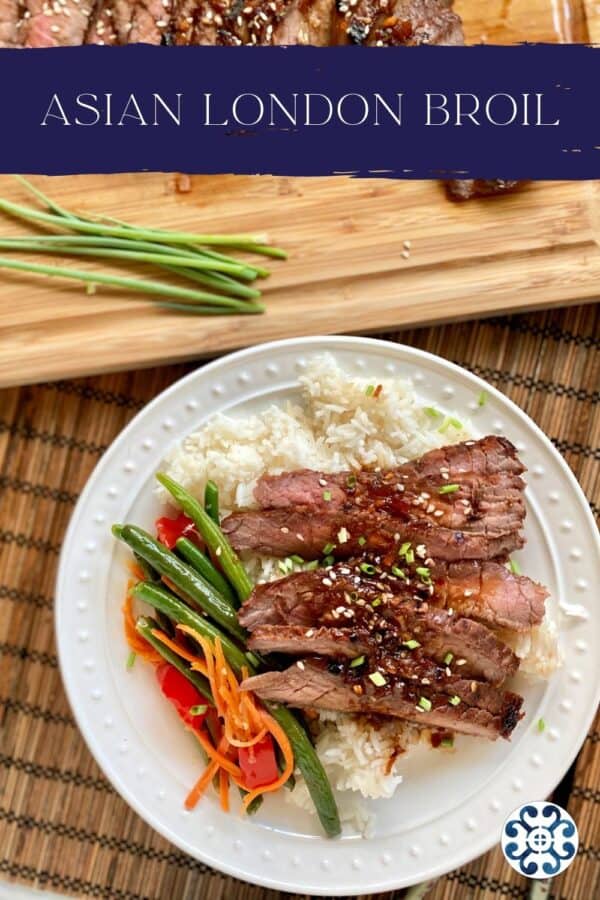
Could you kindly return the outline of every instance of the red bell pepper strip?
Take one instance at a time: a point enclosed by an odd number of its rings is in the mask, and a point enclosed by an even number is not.
[[[202,724],[210,708],[207,704],[206,700],[192,684],[173,666],[168,663],[162,663],[156,669],[156,676],[163,695],[170,701],[177,711],[181,719],[190,727],[199,728]]]
[[[276,781],[279,775],[273,741],[269,733],[257,743],[250,747],[239,747],[238,756],[239,764],[243,774],[244,785],[249,790],[270,784]]]

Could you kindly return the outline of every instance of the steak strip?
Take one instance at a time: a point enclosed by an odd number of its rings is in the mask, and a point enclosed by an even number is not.
[[[275,596],[271,589],[274,583],[258,586],[239,612],[239,622],[252,633],[262,627],[270,625],[286,626],[299,625],[304,631],[316,628],[350,628],[358,634],[357,645],[365,634],[381,643],[382,650],[393,653],[403,641],[417,640],[426,653],[441,664],[450,652],[456,661],[462,660],[464,674],[481,677],[497,685],[518,670],[519,661],[515,654],[485,626],[467,618],[462,618],[428,605],[405,601],[394,607],[383,604],[374,608],[370,603],[363,606],[336,592],[297,592],[291,590]],[[257,641],[264,640],[265,631],[258,633]],[[265,651],[278,649],[264,645]]]
[[[325,709],[359,713],[378,714],[406,719],[422,726],[442,727],[453,731],[495,739],[499,736],[508,738],[521,717],[522,697],[508,692],[499,692],[482,685],[482,693],[477,697],[478,686],[473,693],[470,706],[456,693],[459,703],[450,704],[450,696],[428,685],[414,684],[409,681],[397,680],[382,687],[375,687],[367,677],[359,684],[348,684],[341,675],[333,672],[319,659],[305,659],[283,671],[272,671],[244,680],[242,689],[254,691],[261,698],[283,703],[291,707]],[[460,689],[467,694],[471,693],[471,687],[465,684]]]
[[[492,561],[443,564],[434,565],[431,570],[431,584],[426,584],[405,565],[402,578],[388,570],[365,576],[359,564],[339,564],[327,569],[299,572],[266,584],[257,586],[245,605],[244,614],[248,621],[258,621],[262,624],[285,624],[292,621],[297,606],[312,602],[322,608],[345,602],[346,593],[370,603],[377,598],[380,613],[406,600],[426,601],[431,604],[492,625],[521,632],[540,624],[544,616],[547,591],[527,577],[513,574],[502,564]]]

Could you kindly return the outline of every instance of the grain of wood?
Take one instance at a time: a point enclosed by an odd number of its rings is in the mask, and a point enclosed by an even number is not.
[[[579,183],[539,183],[514,196],[456,204],[448,201],[440,184],[432,181],[354,180],[342,177],[313,179],[230,176],[192,177],[189,192],[178,194],[174,176],[162,174],[70,177],[34,180],[62,204],[89,213],[100,213],[167,228],[217,232],[265,231],[291,254],[288,263],[272,263],[273,276],[264,284],[268,313],[243,320],[187,318],[103,288],[90,298],[82,286],[3,270],[0,274],[0,386],[123,369],[211,355],[246,344],[304,334],[350,330],[358,332],[445,321],[505,311],[586,301],[597,296],[600,279],[600,250],[597,244],[600,197]],[[467,43],[510,43],[520,41],[585,41],[600,35],[600,7],[593,0],[459,0],[455,6],[463,18]],[[23,190],[6,176],[0,178],[0,195],[23,200]],[[26,231],[5,217],[0,220],[0,236]],[[97,264],[81,261],[77,266],[94,271]]]

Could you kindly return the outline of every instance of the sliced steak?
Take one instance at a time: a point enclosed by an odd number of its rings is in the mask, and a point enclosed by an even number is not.
[[[515,694],[497,691],[484,685],[472,692],[470,682],[459,686],[451,696],[435,687],[407,680],[388,680],[383,687],[376,687],[367,676],[352,683],[330,669],[321,660],[302,660],[283,671],[271,671],[248,679],[242,683],[243,689],[252,690],[261,698],[283,703],[292,707],[304,707],[385,715],[410,720],[422,726],[442,727],[458,732],[495,739],[499,736],[508,738],[521,717],[522,698]],[[468,704],[458,693],[458,689],[471,700]]]
[[[74,46],[83,44],[95,4],[95,0],[66,0],[60,3],[49,0],[25,0],[24,5],[23,23],[19,31],[19,41],[24,47],[35,48],[61,46]]]
[[[501,563],[490,561],[452,563],[446,566],[439,565],[434,567],[433,573],[435,592],[431,601],[446,608],[451,608],[462,615],[472,617],[495,626],[517,631],[525,631],[541,624],[545,614],[545,602],[549,592],[545,587],[525,576],[514,574]]]
[[[373,646],[368,631],[361,629],[326,627],[309,628],[299,625],[260,625],[254,631],[248,641],[248,645],[251,649],[261,653],[281,653],[295,656],[316,655],[325,657],[353,659],[363,653],[368,653]]]
[[[112,0],[100,0],[96,4],[93,14],[90,20],[85,39],[85,44],[108,45],[119,44],[119,38],[115,29]]]
[[[306,630],[325,628],[350,628],[356,631],[359,646],[363,646],[365,633],[380,642],[384,650],[393,654],[404,641],[416,640],[427,654],[440,663],[451,653],[456,666],[460,660],[466,674],[483,677],[493,683],[499,683],[516,672],[519,662],[515,654],[484,625],[423,603],[404,600],[395,603],[382,594],[376,598],[382,602],[375,606],[360,596],[344,590],[324,589],[304,580],[306,572],[296,576],[256,587],[239,612],[239,622],[253,634],[259,627],[270,626],[297,625]]]
[[[360,0],[356,3],[340,0],[338,7],[342,15],[339,43],[349,42],[371,46],[435,44],[442,45],[460,45],[465,42],[460,18],[451,9],[452,3],[445,0],[393,0],[389,3],[378,0]]]
[[[451,198],[459,201],[463,201],[471,199],[475,197],[485,197],[496,196],[501,194],[512,193],[518,190],[528,183],[527,181],[495,179],[458,179],[446,181],[446,185],[447,193]]]
[[[145,43],[155,45],[161,44],[164,34],[168,32],[171,13],[171,0],[138,0],[112,0],[112,15],[114,31],[120,44]]]
[[[458,499],[452,493],[434,496],[441,489],[455,483],[470,497],[478,492],[483,493],[489,501],[501,499],[506,494],[508,500],[520,495],[525,485],[519,477],[525,470],[517,456],[515,447],[505,438],[488,436],[480,440],[464,442],[431,451],[416,460],[384,472],[367,470],[329,474],[306,469],[260,478],[254,492],[258,505],[263,509],[307,507],[331,512],[346,508],[347,504],[358,505],[373,503],[384,506],[388,498],[398,494],[410,494],[412,499],[427,490],[440,503],[455,504]]]
[[[466,563],[436,564],[425,582],[408,567],[402,569],[403,576],[399,577],[388,570],[376,571],[373,576],[364,575],[359,564],[337,565],[327,569],[297,573],[257,587],[244,606],[244,616],[251,610],[259,623],[282,624],[290,620],[288,616],[301,614],[310,622],[310,610],[303,609],[313,603],[319,610],[345,601],[345,595],[353,595],[355,600],[364,599],[368,607],[377,598],[379,611],[396,608],[399,602],[427,600],[432,605],[453,611],[457,615],[470,617],[497,627],[523,631],[540,624],[544,616],[547,590],[524,576],[516,576],[501,563],[475,561]]]
[[[365,553],[384,554],[403,542],[425,545],[428,556],[445,561],[455,561],[469,559],[490,559],[507,554],[523,546],[524,540],[519,530],[504,532],[492,523],[488,530],[485,519],[480,520],[480,531],[467,531],[441,527],[425,519],[419,519],[409,516],[405,522],[384,512],[357,508],[327,515],[320,515],[311,510],[275,509],[234,513],[223,521],[222,527],[236,550],[265,553],[280,557],[296,554],[307,560],[320,558],[328,544],[336,545],[336,557],[345,558]],[[341,541],[340,532],[346,538]]]
[[[21,42],[21,32],[25,20],[22,18],[25,11],[24,7],[19,0],[0,0],[0,47],[10,48],[19,46]]]

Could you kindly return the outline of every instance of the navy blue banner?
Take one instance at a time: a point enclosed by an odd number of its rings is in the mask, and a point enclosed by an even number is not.
[[[597,97],[600,78],[600,52],[584,45],[489,47],[290,48],[254,47],[83,47],[40,50],[0,50],[0,90],[1,106],[0,171],[57,174],[155,170],[197,173],[260,173],[313,176],[337,173],[404,178],[471,177],[517,179],[576,179],[600,177],[600,108]]]

